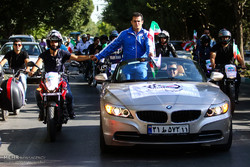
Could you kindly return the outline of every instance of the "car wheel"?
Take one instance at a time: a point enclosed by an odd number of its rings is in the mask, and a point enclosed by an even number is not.
[[[9,114],[8,110],[4,110],[0,109],[1,111],[1,116],[3,121],[6,121],[8,117]]]

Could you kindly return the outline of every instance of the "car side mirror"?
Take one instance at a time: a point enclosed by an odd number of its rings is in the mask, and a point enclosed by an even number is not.
[[[104,82],[108,80],[107,74],[105,73],[101,73],[95,76],[95,80],[99,83],[100,83]]]
[[[223,79],[224,75],[220,72],[212,72],[210,77],[211,79],[211,81],[219,81]]]

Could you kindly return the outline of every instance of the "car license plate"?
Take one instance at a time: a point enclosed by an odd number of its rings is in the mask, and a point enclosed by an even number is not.
[[[189,126],[187,125],[148,125],[148,134],[185,134],[189,133]]]

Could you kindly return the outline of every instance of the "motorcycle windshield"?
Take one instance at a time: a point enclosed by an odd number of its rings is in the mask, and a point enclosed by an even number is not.
[[[50,73],[46,73],[45,76],[45,82],[46,86],[48,89],[49,90],[53,90],[57,88],[59,83],[59,74],[56,72],[48,72]]]

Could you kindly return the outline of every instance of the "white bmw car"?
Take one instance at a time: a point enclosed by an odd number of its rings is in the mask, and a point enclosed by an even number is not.
[[[100,101],[100,145],[102,151],[106,151],[112,146],[131,146],[143,144],[158,145],[197,144],[209,146],[213,146],[222,150],[229,150],[232,143],[232,117],[230,109],[230,99],[221,91],[219,87],[211,82],[222,79],[223,74],[215,72],[211,75],[211,79],[207,79],[200,66],[190,59],[176,58],[171,58],[167,57],[157,61],[142,59],[120,62],[111,78],[107,78],[105,74],[100,74],[96,76],[97,81],[103,83]],[[146,78],[129,79],[124,76],[125,68],[130,65],[136,66],[140,66],[141,63],[147,63],[147,74]]]

